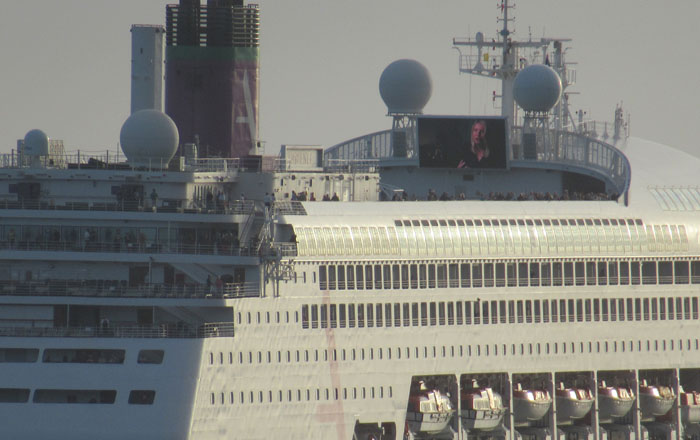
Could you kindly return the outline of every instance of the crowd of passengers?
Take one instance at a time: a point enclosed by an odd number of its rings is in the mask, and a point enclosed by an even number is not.
[[[593,201],[600,200],[615,200],[619,197],[616,193],[580,192],[564,190],[561,195],[555,192],[522,192],[516,195],[514,192],[492,192],[485,194],[477,191],[475,200],[473,197],[471,200],[491,201],[530,201],[534,200],[543,201],[556,201],[579,200]],[[439,196],[434,189],[429,189],[425,198],[420,199],[414,194],[409,195],[404,191],[396,191],[390,200],[394,201],[415,201],[419,200],[436,201],[468,200],[464,192],[453,195],[443,192]],[[388,200],[386,195],[382,192],[382,200]]]

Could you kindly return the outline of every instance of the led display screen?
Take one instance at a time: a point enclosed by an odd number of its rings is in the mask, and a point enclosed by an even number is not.
[[[473,117],[451,116],[442,117],[425,116],[418,119],[419,166],[427,168],[499,169],[507,168],[507,159],[506,148],[507,142],[505,117]]]

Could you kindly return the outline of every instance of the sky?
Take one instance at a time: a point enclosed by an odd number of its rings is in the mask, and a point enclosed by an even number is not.
[[[421,62],[430,70],[434,93],[423,111],[428,114],[496,114],[490,95],[501,87],[497,81],[469,77],[458,72],[458,53],[452,46],[452,37],[472,37],[481,30],[488,39],[497,35],[498,0],[259,0],[261,13],[259,137],[264,141],[266,154],[277,154],[280,144],[333,145],[354,137],[392,127],[378,91],[379,77],[386,66],[396,59],[411,58]],[[118,149],[120,127],[129,115],[130,100],[131,24],[165,24],[165,5],[174,1],[146,0],[3,0],[0,24],[0,153],[8,153],[30,129],[41,128],[53,139],[62,139],[67,150],[94,152]],[[542,37],[572,38],[566,57],[576,71],[576,84],[568,88],[572,110],[583,109],[592,119],[611,121],[617,103],[629,112],[631,135],[674,146],[700,157],[700,93],[696,22],[700,12],[698,0],[651,1],[647,0],[518,0],[515,7],[515,38]]]

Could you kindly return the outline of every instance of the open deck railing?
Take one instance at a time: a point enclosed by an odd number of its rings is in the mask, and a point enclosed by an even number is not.
[[[230,322],[205,323],[197,327],[167,324],[153,325],[122,324],[105,327],[96,326],[92,327],[0,327],[0,337],[68,337],[85,338],[89,337],[112,338],[195,338],[234,337],[234,324]]]
[[[141,298],[196,298],[213,299],[248,297],[255,297],[260,296],[260,289],[258,283],[225,283],[222,287],[199,285],[186,285],[180,286],[161,284],[147,284],[136,286],[128,286],[125,281],[113,280],[60,280],[26,281],[0,280],[0,295],[54,296]]]
[[[50,210],[55,211],[112,211],[158,213],[210,214],[217,214],[234,215],[238,214],[245,215],[252,213],[255,200],[238,200],[226,203],[222,206],[215,203],[209,205],[205,203],[199,204],[188,200],[174,199],[160,200],[154,208],[150,202],[142,203],[135,201],[115,201],[114,197],[106,197],[73,196],[65,198],[55,197],[38,200],[0,200],[0,209]]]
[[[544,138],[538,137],[534,156],[526,156],[520,143],[522,136],[522,127],[513,127],[511,143],[519,146],[512,151],[511,159],[521,162],[534,162],[577,166],[602,176],[615,186],[618,194],[623,194],[628,190],[631,178],[631,169],[628,161],[624,154],[614,146],[585,133],[549,130]],[[406,157],[395,157],[391,143],[392,130],[384,130],[355,138],[331,147],[324,152],[325,161],[348,160],[377,160],[388,159],[416,161],[417,157],[410,154]],[[417,154],[415,148],[410,150],[413,154]]]

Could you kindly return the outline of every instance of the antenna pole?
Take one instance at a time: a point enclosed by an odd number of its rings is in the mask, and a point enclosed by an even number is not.
[[[500,33],[502,41],[502,58],[503,62],[501,68],[502,72],[501,76],[502,80],[502,90],[501,94],[502,102],[501,114],[508,119],[509,127],[515,124],[515,105],[513,93],[513,85],[516,74],[516,68],[515,61],[517,57],[517,47],[511,44],[509,36],[511,32],[508,27],[509,23],[514,18],[509,18],[509,10],[515,6],[509,4],[509,0],[503,0],[501,7],[503,27]]]

